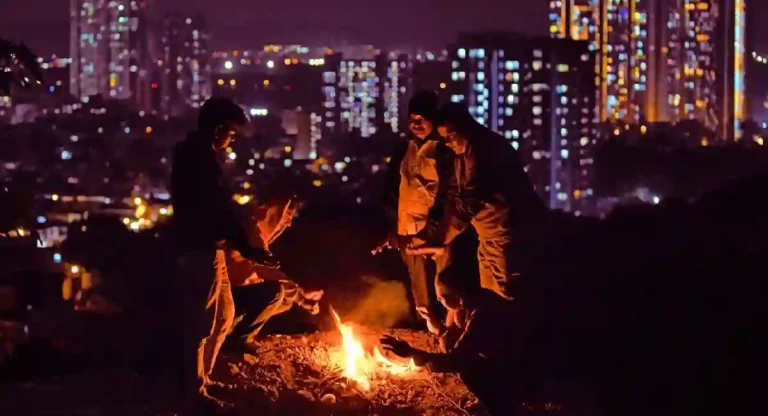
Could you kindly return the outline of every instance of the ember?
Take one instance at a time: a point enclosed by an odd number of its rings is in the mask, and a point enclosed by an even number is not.
[[[371,386],[371,379],[376,376],[376,372],[385,372],[394,375],[402,375],[419,370],[412,360],[406,364],[395,363],[383,356],[378,347],[374,347],[372,355],[367,352],[360,341],[355,335],[352,326],[342,323],[337,313],[331,308],[331,313],[342,336],[342,346],[340,350],[331,354],[331,359],[333,363],[343,369],[343,374],[347,379],[355,381],[363,390],[369,390]]]

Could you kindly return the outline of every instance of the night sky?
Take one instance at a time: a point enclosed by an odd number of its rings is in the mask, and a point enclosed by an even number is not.
[[[531,34],[547,34],[547,0],[155,0],[160,10],[179,9],[182,4],[188,12],[201,11],[207,16],[214,34],[214,49],[256,47],[268,42],[285,43],[289,42],[319,44],[346,41],[353,43],[372,43],[384,46],[422,46],[432,48],[441,48],[454,39],[458,32],[492,29],[518,31]],[[68,0],[0,0],[0,35],[27,42],[39,54],[59,53],[65,56],[68,52]],[[759,52],[768,53],[768,25],[760,25],[757,29]],[[764,0],[747,1],[759,8],[757,22],[768,22],[768,3]]]

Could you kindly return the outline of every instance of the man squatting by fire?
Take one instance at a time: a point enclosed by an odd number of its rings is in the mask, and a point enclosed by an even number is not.
[[[257,333],[269,317],[290,308],[290,300],[297,300],[311,310],[317,309],[311,304],[323,296],[320,291],[302,298],[303,291],[286,282],[271,286],[247,285],[238,291],[241,297],[252,298],[255,292],[267,302],[251,304],[237,311],[227,267],[227,257],[237,260],[246,259],[256,264],[259,270],[278,269],[279,264],[268,250],[268,245],[289,223],[283,220],[270,235],[259,244],[251,239],[236,211],[232,195],[225,185],[218,154],[230,145],[247,118],[242,108],[227,98],[212,98],[203,105],[198,118],[198,128],[176,147],[174,155],[171,182],[172,200],[175,212],[173,228],[178,250],[178,276],[181,281],[184,315],[183,388],[190,403],[199,402],[220,405],[225,404],[209,395],[209,386],[223,386],[209,379],[220,349],[227,336],[232,330],[236,314],[244,314],[246,318],[238,332],[246,337]],[[293,202],[289,199],[280,209],[280,218],[293,215]],[[270,210],[257,210],[257,218],[262,213],[269,217]],[[262,273],[261,279],[268,279],[267,273]]]

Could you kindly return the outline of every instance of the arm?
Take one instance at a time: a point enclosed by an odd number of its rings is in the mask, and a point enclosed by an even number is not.
[[[425,239],[428,245],[448,245],[459,235],[464,231],[471,221],[484,205],[484,201],[479,190],[477,155],[468,153],[462,157],[454,158],[452,175],[446,193],[444,216],[431,234]]]
[[[491,334],[495,334],[495,328],[488,325],[487,320],[483,320],[481,316],[477,316],[473,320],[462,334],[458,335],[458,339],[452,349],[447,349],[446,353],[431,353],[414,349],[413,354],[414,361],[417,365],[427,367],[430,371],[437,372],[457,372],[468,367],[473,366],[486,359],[482,354],[488,343],[496,342]],[[456,336],[455,332],[450,335]]]

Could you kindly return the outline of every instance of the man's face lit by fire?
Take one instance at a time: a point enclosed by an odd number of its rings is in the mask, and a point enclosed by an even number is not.
[[[413,113],[409,115],[409,122],[408,126],[412,133],[418,138],[422,140],[426,139],[434,130],[434,123],[431,121],[418,114]]]
[[[213,147],[218,150],[226,149],[235,139],[238,129],[237,123],[232,122],[228,122],[223,125],[219,126],[214,132],[214,137],[212,143]]]
[[[436,292],[436,296],[441,303],[446,309],[451,310],[457,310],[462,308],[463,304],[461,297],[455,293],[451,293],[445,286],[439,283],[435,285]]]
[[[465,137],[459,133],[449,125],[441,125],[438,129],[438,133],[443,139],[448,147],[451,148],[456,155],[461,155],[465,153],[468,141],[466,137]]]

